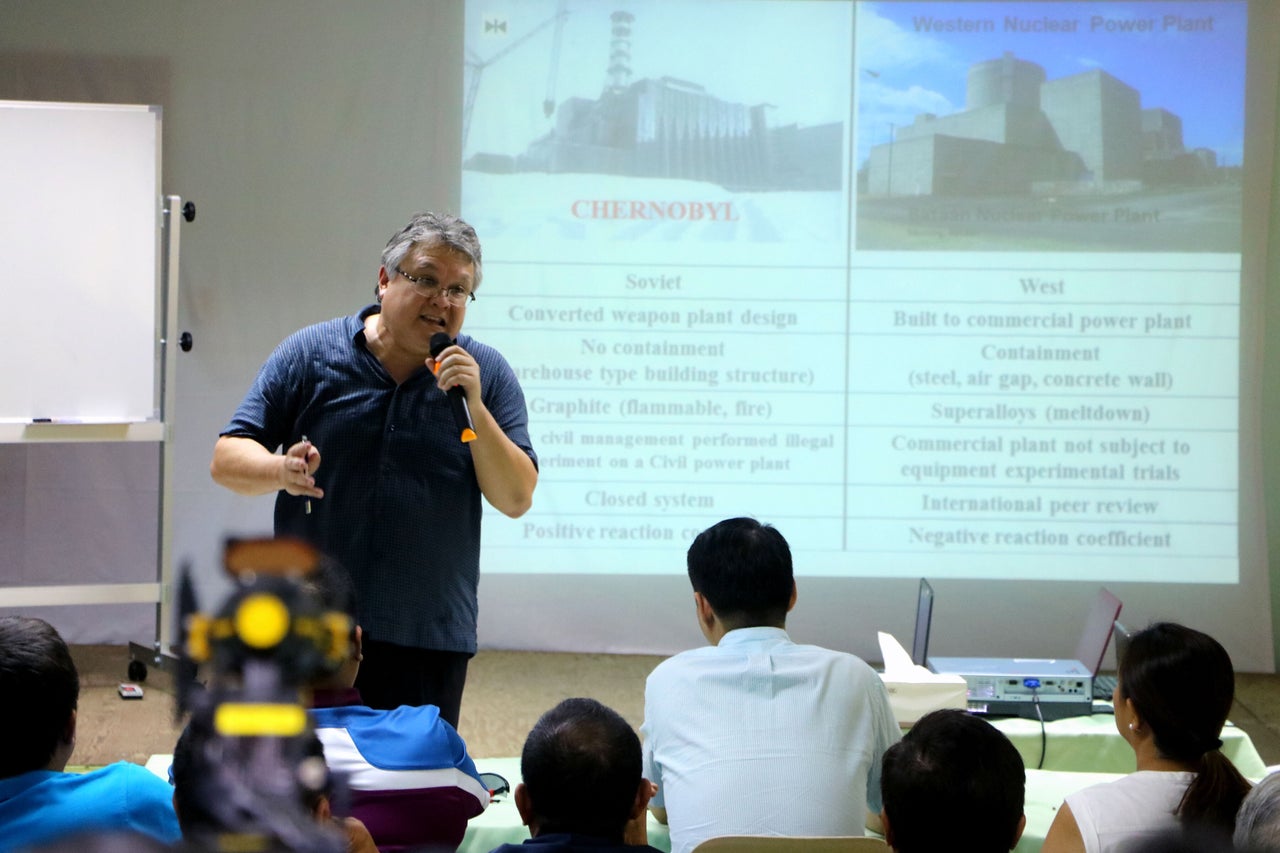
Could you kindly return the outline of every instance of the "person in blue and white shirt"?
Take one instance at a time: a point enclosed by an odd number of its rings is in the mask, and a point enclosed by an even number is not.
[[[325,761],[332,773],[344,776],[351,795],[351,814],[368,828],[381,853],[425,849],[435,852],[457,849],[462,840],[469,820],[484,811],[491,800],[461,737],[433,705],[404,705],[388,711],[367,707],[354,686],[361,659],[361,629],[355,620],[355,597],[349,576],[336,561],[322,556],[314,572],[301,581],[304,590],[315,596],[326,608],[352,617],[352,653],[337,672],[311,683],[311,717],[315,732],[323,745]]]

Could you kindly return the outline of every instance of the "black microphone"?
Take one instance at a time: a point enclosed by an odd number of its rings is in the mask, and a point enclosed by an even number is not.
[[[456,385],[446,390],[455,424],[460,433],[460,440],[464,443],[472,441],[477,437],[464,390],[461,386]],[[430,340],[430,353],[434,360],[445,349],[456,342],[444,332],[436,332]]]

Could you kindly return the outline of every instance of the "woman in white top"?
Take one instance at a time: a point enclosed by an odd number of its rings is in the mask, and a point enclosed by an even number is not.
[[[1042,848],[1043,853],[1102,853],[1122,850],[1181,827],[1210,827],[1230,837],[1237,809],[1251,786],[1221,752],[1219,736],[1231,707],[1234,693],[1234,672],[1228,653],[1217,641],[1198,631],[1172,623],[1157,623],[1134,635],[1120,665],[1114,699],[1116,727],[1135,752],[1137,772],[1116,781],[1093,786],[1068,796],[1049,830]]]

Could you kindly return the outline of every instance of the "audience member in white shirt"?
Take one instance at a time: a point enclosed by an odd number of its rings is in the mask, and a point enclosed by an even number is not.
[[[724,835],[863,835],[867,818],[880,812],[879,771],[883,751],[901,738],[882,680],[864,661],[850,654],[792,642],[785,629],[786,616],[798,601],[789,546],[778,530],[747,517],[724,520],[698,535],[688,552],[687,561],[698,623],[710,645],[682,652],[656,667],[645,684],[644,775],[659,787],[650,805],[658,819],[669,823],[672,853],[686,853],[706,838]]]

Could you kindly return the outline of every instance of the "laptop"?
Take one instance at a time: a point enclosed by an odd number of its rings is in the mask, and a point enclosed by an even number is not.
[[[1097,679],[1105,653],[1114,630],[1114,626],[1121,609],[1120,600],[1104,588],[1099,591],[1076,650],[1076,658],[1086,665],[1094,679],[1093,698],[1110,701],[1111,691],[1101,695],[1097,685]]]
[[[1093,693],[1094,699],[1111,703],[1117,682],[1117,677],[1113,675],[1100,675],[1095,670]],[[1131,633],[1119,620],[1114,620],[1112,630],[1115,643],[1115,655],[1118,666],[1128,646]]]
[[[1105,588],[1100,588],[1086,620],[1084,630],[1077,645],[1074,658],[1051,659],[984,657],[927,657],[927,667],[935,672],[959,674],[963,676],[982,676],[988,674],[993,676],[1039,678],[1068,678],[1097,675],[1112,634],[1114,624],[1122,608],[1120,600]],[[928,609],[931,615],[933,595],[931,588],[928,593]],[[923,631],[926,642],[930,630],[926,627]],[[917,637],[921,636],[921,627],[917,625]]]
[[[926,579],[920,578],[917,601],[916,617],[911,655],[912,663],[922,667],[926,666],[933,605],[933,589]]]
[[[927,653],[932,614],[933,590],[926,579],[921,578],[919,584],[913,641],[910,656],[911,663],[926,668]],[[885,673],[882,665],[875,669],[880,674]]]

